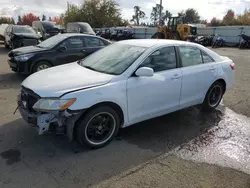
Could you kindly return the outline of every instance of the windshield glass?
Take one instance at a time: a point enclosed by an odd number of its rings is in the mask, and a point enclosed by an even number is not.
[[[55,25],[55,23],[51,22],[41,22],[45,30],[49,30],[54,29]]]
[[[61,34],[57,35],[56,35],[45,40],[37,45],[38,47],[45,48],[51,48],[55,46],[66,38],[67,38],[65,35]]]
[[[80,23],[81,31],[83,33],[94,34],[94,32],[90,25],[86,23]]]
[[[114,43],[96,52],[89,56],[85,59],[80,61],[80,64],[84,67],[100,72],[110,74],[118,75],[122,73],[146,50],[146,48],[137,46],[128,45],[126,44]]]
[[[36,33],[31,27],[23,26],[14,26],[13,28],[13,32],[16,33],[28,33],[35,34]]]

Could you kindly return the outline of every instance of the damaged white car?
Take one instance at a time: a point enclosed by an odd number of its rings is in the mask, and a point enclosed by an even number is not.
[[[45,132],[54,130],[57,132],[67,134],[70,140],[76,139],[82,144],[92,148],[99,148],[109,143],[114,137],[119,129],[133,124],[139,122],[198,104],[202,104],[205,109],[212,109],[218,106],[225,92],[232,86],[234,71],[234,64],[230,58],[223,57],[212,51],[200,45],[193,43],[169,40],[143,39],[137,40],[129,40],[117,42],[96,52],[84,59],[76,62],[43,70],[31,75],[23,81],[20,93],[18,96],[18,104],[19,110],[23,118],[28,122],[37,126],[40,134]]]

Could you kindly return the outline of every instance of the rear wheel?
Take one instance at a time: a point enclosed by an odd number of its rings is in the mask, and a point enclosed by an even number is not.
[[[51,67],[53,66],[48,62],[44,61],[40,61],[42,62],[37,63],[34,67],[32,71],[32,73],[34,73]]]
[[[207,92],[206,96],[202,105],[204,110],[211,110],[217,107],[220,103],[222,99],[224,93],[224,89],[225,89],[222,83],[217,81],[213,84],[212,85]]]
[[[78,142],[84,146],[87,146],[88,148],[95,149],[103,147],[111,142],[117,133],[119,129],[120,125],[120,119],[118,115],[115,110],[108,106],[102,106],[93,109],[86,114],[83,118],[78,124],[76,128],[76,134]]]

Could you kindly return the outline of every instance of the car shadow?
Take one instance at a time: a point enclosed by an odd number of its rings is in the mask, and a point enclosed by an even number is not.
[[[1,44],[0,42],[0,55],[7,55],[10,50],[11,49],[7,49],[5,48],[3,43]]]
[[[21,83],[27,76],[12,72],[10,73],[6,73],[0,74],[0,89],[11,89],[15,88],[13,89],[19,88]]]
[[[193,107],[137,124],[124,129],[120,132],[120,136],[107,146],[97,150],[91,150],[81,147],[77,144],[69,142],[65,136],[58,136],[48,135],[38,136],[34,127],[32,128],[21,119],[16,120],[0,126],[0,165],[3,159],[6,165],[3,165],[3,170],[9,166],[18,163],[24,163],[26,167],[34,171],[41,171],[53,176],[57,182],[66,186],[76,182],[80,185],[84,187],[95,184],[110,177],[127,170],[132,167],[138,165],[151,159],[191,140],[200,135],[205,131],[212,127],[217,125],[223,115],[223,109],[218,110],[208,113],[204,113],[197,107]],[[19,175],[25,177],[25,169],[22,169]]]

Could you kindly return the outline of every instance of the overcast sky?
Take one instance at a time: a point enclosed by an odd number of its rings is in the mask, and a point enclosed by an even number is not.
[[[213,17],[222,18],[225,13],[227,9],[232,8],[237,14],[243,12],[245,8],[250,9],[250,0],[162,0],[163,4],[164,10],[168,9],[172,14],[176,14],[180,11],[184,9],[191,8],[195,8],[199,13],[202,19],[207,19],[209,20]],[[5,0],[0,0],[0,16],[13,16],[16,20],[18,15],[23,15],[21,14],[32,12],[39,16],[44,15],[53,17],[58,15],[66,10],[67,4],[67,0]],[[149,18],[152,8],[155,4],[160,2],[160,0],[116,0],[120,5],[122,12],[123,17],[127,19],[131,19],[133,12],[133,8],[135,5],[139,5]],[[69,0],[70,3],[78,4],[84,1],[81,0]]]

